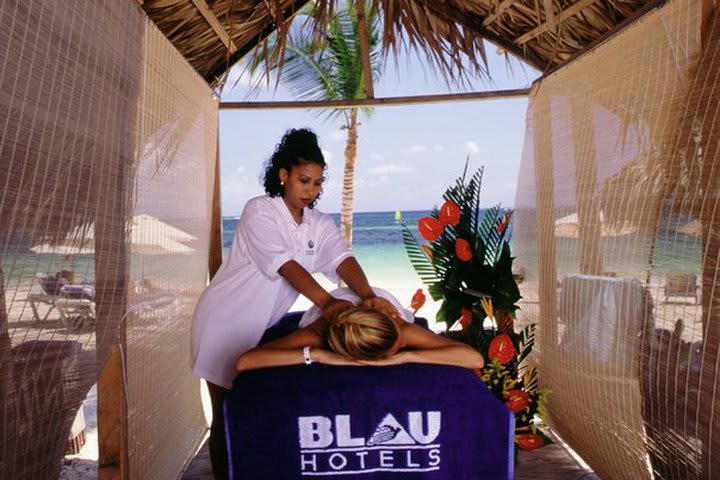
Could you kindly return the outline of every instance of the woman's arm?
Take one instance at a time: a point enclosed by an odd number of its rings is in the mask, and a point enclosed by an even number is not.
[[[330,295],[315,279],[311,274],[296,261],[290,260],[282,265],[278,271],[288,282],[295,289],[310,300],[321,309],[324,317],[329,318],[353,307],[352,303],[344,300],[340,300]]]
[[[408,363],[422,363],[452,365],[472,369],[484,368],[485,363],[482,354],[470,346],[439,335],[413,324],[406,324],[401,327],[401,337],[402,347],[408,350],[403,350],[388,358],[376,361],[363,361],[364,364],[381,366]]]
[[[381,297],[376,296],[370,285],[364,272],[358,262],[354,257],[350,257],[341,262],[336,271],[340,277],[348,286],[352,291],[360,297],[362,306],[376,309],[386,314],[399,324],[403,321],[399,313],[392,303]]]
[[[242,355],[235,361],[235,369],[240,372],[264,368],[304,364],[303,348],[307,346],[311,347],[310,354],[311,360],[316,363],[332,365],[361,365],[357,361],[342,356],[322,348],[322,337],[311,325],[296,331],[287,336],[266,344],[255,347]]]

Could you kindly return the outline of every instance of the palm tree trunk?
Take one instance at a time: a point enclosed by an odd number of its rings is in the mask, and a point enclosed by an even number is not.
[[[358,136],[357,129],[358,125],[357,118],[357,109],[351,109],[350,121],[347,127],[347,138],[345,152],[345,163],[343,181],[342,203],[341,210],[341,233],[348,247],[352,246],[353,201],[354,193],[354,170],[357,153],[357,142]]]

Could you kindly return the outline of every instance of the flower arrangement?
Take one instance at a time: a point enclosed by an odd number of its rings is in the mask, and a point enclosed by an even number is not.
[[[479,200],[483,173],[482,167],[466,181],[467,164],[464,173],[443,195],[444,203],[429,216],[418,220],[418,230],[426,243],[420,243],[402,221],[404,244],[411,262],[433,299],[442,302],[436,319],[446,324],[446,335],[471,345],[483,354],[487,363],[478,375],[497,398],[514,412],[516,420],[516,447],[523,450],[532,450],[551,442],[538,427],[542,426],[548,391],[538,387],[537,370],[522,363],[531,352],[534,343],[535,325],[530,325],[515,333],[515,316],[521,296],[512,269],[513,258],[510,253],[509,240],[512,212],[501,209],[499,205],[482,211]],[[422,291],[418,291],[413,299],[414,306]]]

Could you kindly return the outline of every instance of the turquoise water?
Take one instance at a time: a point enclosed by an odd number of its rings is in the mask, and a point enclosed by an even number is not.
[[[653,240],[655,251],[652,260],[653,264],[651,272],[653,276],[661,276],[671,271],[685,271],[700,274],[702,251],[701,238],[677,233],[675,230],[693,219],[682,217],[664,216],[657,235],[629,235],[621,237],[601,238],[604,260],[604,270],[618,275],[643,279],[648,268],[649,254]],[[395,212],[363,212],[353,214],[353,251],[370,279],[400,280],[421,286],[419,279],[412,268],[404,248],[400,224],[395,223]],[[579,271],[579,240],[571,238],[558,238],[556,245],[558,277]],[[528,245],[515,237],[511,246],[518,265],[524,266],[532,279],[532,271],[540,260],[534,238]],[[419,239],[417,221],[431,212],[428,211],[402,212],[402,219]],[[236,218],[224,218],[223,225],[225,255],[229,249],[237,222]],[[339,214],[330,214],[339,225]],[[410,289],[412,284],[403,286]]]
[[[371,283],[382,288],[395,289],[421,288],[422,284],[412,268],[403,245],[401,225],[395,222],[395,212],[363,212],[353,214],[353,251],[358,261],[363,268]],[[238,221],[236,218],[223,218],[223,237],[224,255],[227,256]],[[402,219],[417,237],[417,221],[422,217],[429,215],[429,211],[402,212]],[[334,220],[339,224],[340,214],[331,214]]]

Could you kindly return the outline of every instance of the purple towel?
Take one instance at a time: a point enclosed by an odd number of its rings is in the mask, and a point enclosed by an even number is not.
[[[394,367],[335,367],[319,365],[272,368],[243,373],[237,377],[232,391],[225,400],[226,428],[231,475],[235,479],[294,479],[323,477],[360,479],[453,479],[509,479],[513,477],[513,437],[514,419],[510,411],[490,393],[473,372],[457,367],[433,365],[408,364]]]

